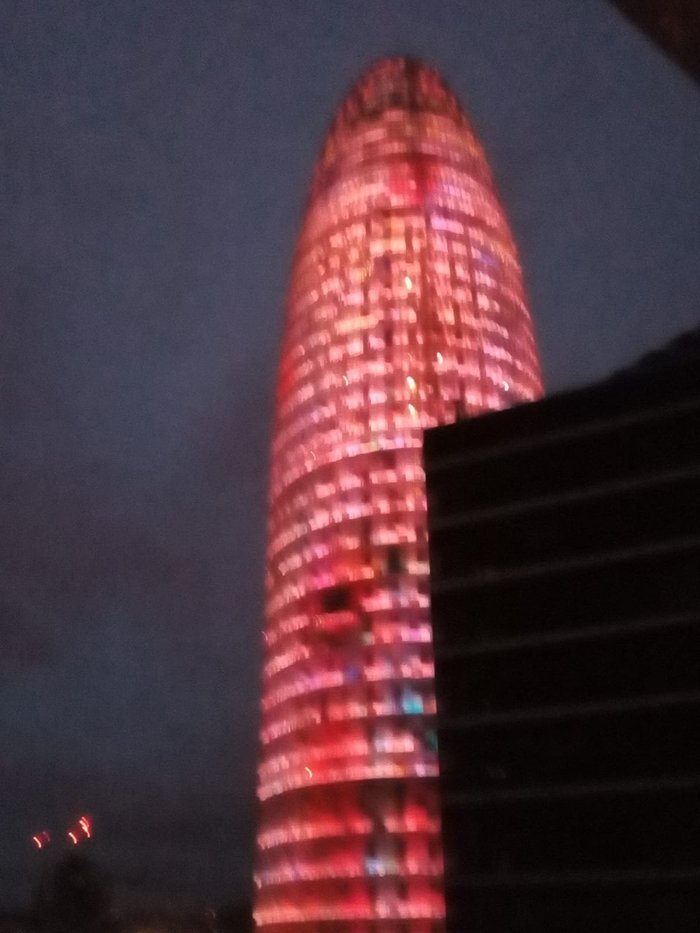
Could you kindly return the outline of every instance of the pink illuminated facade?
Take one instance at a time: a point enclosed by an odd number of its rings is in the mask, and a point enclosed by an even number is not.
[[[443,901],[425,507],[422,429],[540,396],[539,366],[516,250],[481,147],[457,101],[434,70],[408,59],[389,59],[370,68],[342,103],[320,155],[295,255],[280,358],[270,477],[265,648],[258,794],[261,802],[256,879],[256,922],[269,933],[433,933],[442,929]]]

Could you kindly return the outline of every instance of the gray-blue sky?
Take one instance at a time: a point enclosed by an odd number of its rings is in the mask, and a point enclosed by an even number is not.
[[[414,0],[201,0],[58,2],[19,0],[0,9],[0,118],[3,129],[0,186],[0,288],[4,324],[0,352],[0,586],[0,903],[25,893],[21,883],[33,858],[26,836],[48,824],[58,830],[77,812],[90,809],[96,817],[99,853],[117,877],[160,895],[222,900],[243,895],[249,885],[268,421],[287,273],[311,169],[333,109],[361,69],[379,56],[406,51],[435,63],[464,103],[486,147],[521,251],[549,391],[594,380],[697,322],[700,156],[700,97],[695,86],[601,0],[418,2]]]

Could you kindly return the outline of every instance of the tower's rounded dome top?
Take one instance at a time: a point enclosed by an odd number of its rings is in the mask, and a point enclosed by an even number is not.
[[[344,125],[353,125],[360,117],[371,118],[388,109],[401,109],[441,113],[461,120],[465,116],[455,96],[448,87],[439,72],[431,66],[417,59],[409,57],[392,57],[382,59],[372,64],[355,83],[338,110],[333,128],[339,130]]]
[[[437,70],[431,66],[413,57],[398,56],[378,60],[367,69],[354,84],[337,109],[316,167],[316,173],[312,190],[323,187],[322,179],[333,164],[344,143],[357,129],[359,124],[380,120],[390,111],[403,111],[409,114],[430,114],[448,118],[456,124],[471,129],[459,102]]]

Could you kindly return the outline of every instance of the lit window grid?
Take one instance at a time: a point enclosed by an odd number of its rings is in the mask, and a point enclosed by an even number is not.
[[[263,730],[271,738],[261,760],[261,796],[270,801],[289,799],[288,825],[292,825],[299,795],[335,783],[334,800],[351,794],[348,783],[429,776],[436,760],[411,732],[415,761],[401,760],[401,723],[407,716],[390,716],[380,761],[372,761],[367,731],[338,729],[334,739],[300,739],[306,732],[355,719],[371,727],[371,704],[338,667],[331,669],[313,639],[290,656],[292,640],[313,631],[308,601],[334,584],[346,584],[358,595],[356,608],[365,618],[374,613],[392,613],[399,633],[403,614],[427,616],[427,567],[416,557],[397,582],[380,569],[398,527],[406,526],[402,547],[425,544],[425,499],[403,491],[404,473],[393,491],[370,481],[374,461],[393,451],[397,474],[409,459],[419,469],[422,428],[539,395],[538,365],[515,251],[481,151],[452,97],[443,95],[427,109],[448,112],[407,116],[399,107],[355,130],[340,118],[322,156],[300,240],[290,290],[280,374],[270,490],[270,529],[268,553],[268,620]],[[283,895],[259,902],[257,916],[262,925],[308,924],[321,919],[442,917],[440,884],[399,896],[388,889],[386,901],[365,883],[357,887],[355,907],[331,888],[310,892],[311,904],[285,908]],[[379,675],[390,685],[406,683],[399,653]],[[426,161],[430,191],[421,190],[411,165],[416,154]],[[273,885],[285,882],[263,861],[258,876]],[[301,852],[284,869],[303,877]],[[421,699],[427,730],[434,697]],[[365,693],[372,685],[372,663],[364,664]],[[352,530],[365,521],[372,527],[369,539]],[[345,706],[350,715],[333,720],[328,710]],[[374,637],[374,620],[369,631],[355,632],[355,641]],[[332,168],[339,180],[330,185],[322,176]],[[369,502],[351,492],[370,488]],[[373,872],[367,868],[365,882],[374,884]],[[409,659],[413,639],[402,648]],[[424,672],[430,690],[431,667]]]

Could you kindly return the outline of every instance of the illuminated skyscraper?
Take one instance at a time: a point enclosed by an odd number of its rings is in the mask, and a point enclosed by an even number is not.
[[[266,930],[323,933],[432,933],[441,929],[444,914],[439,813],[422,440],[423,428],[537,397],[541,391],[539,367],[516,251],[483,151],[458,103],[434,69],[399,57],[377,63],[357,83],[339,109],[318,161],[294,260],[279,367],[269,497],[266,624],[262,708],[256,922]]]

